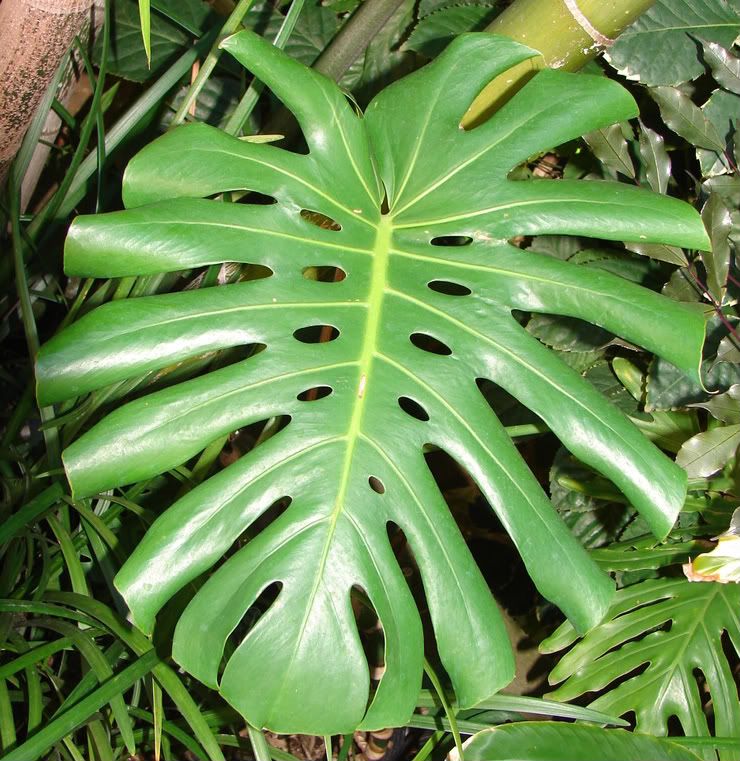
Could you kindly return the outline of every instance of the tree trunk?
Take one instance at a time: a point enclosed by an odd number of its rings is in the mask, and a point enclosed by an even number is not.
[[[0,6],[0,184],[4,181],[11,163],[40,102],[64,55],[89,18],[92,0],[3,0]]]
[[[486,31],[510,37],[541,52],[542,56],[520,64],[494,80],[485,88],[474,102],[463,120],[463,127],[472,127],[484,120],[523,86],[536,71],[546,66],[572,71],[577,70],[608,47],[618,35],[640,15],[654,4],[655,0],[516,0],[487,27]]]

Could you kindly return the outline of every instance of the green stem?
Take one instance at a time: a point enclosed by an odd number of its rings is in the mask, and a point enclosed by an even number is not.
[[[249,724],[247,724],[248,733],[256,761],[271,761],[270,749],[268,744],[262,731]]]
[[[337,81],[363,53],[373,39],[385,25],[404,0],[365,0],[363,2],[317,59],[313,66],[315,70]]]
[[[427,659],[425,657],[424,662],[424,671],[430,680],[438,696],[450,726],[450,730],[453,736],[458,755],[459,761],[463,761],[463,751],[462,742],[456,719],[455,713],[448,701],[443,687],[436,673]]]
[[[253,79],[236,108],[226,123],[225,130],[228,134],[238,135],[242,130],[264,89],[264,83],[257,79]],[[293,0],[281,26],[273,42],[274,46],[280,49],[284,48],[294,29],[304,4],[305,0]]]
[[[222,26],[219,34],[200,68],[195,80],[188,90],[173,118],[171,126],[177,126],[185,120],[186,116],[214,69],[221,55],[220,42],[226,37],[234,33],[240,26],[244,17],[253,3],[253,0],[241,0]]]
[[[536,71],[547,66],[575,72],[608,47],[615,38],[640,15],[654,4],[655,0],[573,0],[516,0],[487,27],[486,31],[510,37],[540,52],[541,56],[529,60],[512,68],[492,81],[475,100],[462,122],[464,127],[472,127],[483,121],[523,86]]]

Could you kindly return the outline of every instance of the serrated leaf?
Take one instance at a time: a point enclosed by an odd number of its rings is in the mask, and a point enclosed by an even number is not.
[[[629,232],[656,242],[701,247],[707,239],[696,212],[682,202],[618,183],[508,180],[511,169],[545,148],[634,115],[635,102],[609,79],[547,70],[538,74],[483,126],[464,132],[457,125],[483,84],[535,53],[504,37],[485,34],[460,35],[434,62],[381,92],[361,119],[337,86],[247,31],[221,43],[297,115],[310,150],[306,155],[240,140],[200,123],[172,130],[139,153],[126,169],[123,193],[126,211],[76,219],[66,242],[66,271],[106,277],[162,272],[234,261],[269,267],[270,277],[230,285],[112,302],[84,316],[42,348],[37,367],[40,397],[49,404],[210,351],[258,343],[266,347],[249,358],[138,398],[116,409],[64,451],[64,462],[76,498],[144,479],[177,467],[232,430],[275,417],[290,418],[282,430],[188,493],[162,514],[115,579],[138,625],[151,632],[157,612],[179,589],[218,565],[178,619],[172,655],[194,677],[216,688],[258,728],[324,734],[402,725],[413,710],[422,674],[423,639],[420,617],[388,541],[389,521],[402,528],[420,568],[439,653],[461,706],[472,706],[511,680],[514,665],[500,614],[424,461],[426,445],[438,446],[466,467],[504,523],[537,587],[584,630],[598,622],[613,588],[562,523],[475,383],[482,378],[497,384],[541,417],[575,455],[613,481],[661,537],[668,532],[685,499],[685,475],[593,388],[518,324],[512,309],[586,319],[696,374],[704,328],[700,313],[607,272],[520,250],[506,242],[517,235],[579,235],[619,240]],[[361,587],[380,617],[385,641],[385,673],[368,709],[369,675],[349,599],[353,585]],[[222,665],[225,644],[262,590],[276,582],[282,585],[276,600]],[[285,511],[220,565],[242,533],[274,503],[291,498]],[[230,190],[248,190],[275,198],[275,204],[224,203],[207,198]],[[346,277],[323,282],[304,276],[318,266],[339,268]]]
[[[698,37],[729,47],[740,32],[740,13],[725,0],[657,0],[654,5],[641,14],[633,24],[620,34],[613,46],[608,51],[607,60],[623,75],[649,85],[674,85],[694,79],[704,72],[704,67],[698,53],[696,39]]]
[[[728,335],[722,338],[719,345],[716,358],[718,362],[735,363],[740,363],[740,349],[738,346],[738,340]]]
[[[421,18],[404,44],[405,49],[412,50],[430,58],[434,58],[458,35],[464,32],[477,31],[483,29],[491,17],[497,12],[489,5],[451,5],[435,11]]]
[[[489,728],[475,734],[464,744],[464,757],[470,761],[563,761],[566,748],[568,761],[647,761],[699,761],[699,756],[672,741],[619,729],[606,729],[587,725],[540,721],[536,722],[521,722]]]
[[[651,97],[657,102],[664,122],[675,132],[696,147],[722,152],[724,148],[724,142],[717,130],[710,120],[706,118],[702,110],[695,105],[687,95],[674,87],[656,87],[648,89]]]
[[[703,183],[703,187],[707,193],[717,193],[728,207],[732,208],[740,206],[740,176],[731,176],[723,175],[710,178]]]
[[[677,301],[692,302],[700,302],[702,295],[699,288],[685,269],[678,269],[673,272],[661,292],[665,295]]]
[[[570,262],[597,268],[620,276],[633,282],[656,290],[660,280],[660,266],[646,258],[637,257],[629,250],[603,248],[583,248],[570,258]],[[629,246],[633,244],[625,244]]]
[[[564,682],[550,697],[560,700],[570,700],[587,692],[600,691],[602,695],[590,703],[589,707],[619,716],[634,710],[637,731],[654,735],[667,735],[669,719],[675,715],[687,736],[710,736],[710,729],[702,705],[697,678],[703,678],[712,703],[716,736],[740,738],[740,707],[731,666],[723,650],[722,635],[727,631],[729,648],[740,654],[740,620],[736,614],[740,604],[740,587],[734,585],[692,584],[684,579],[647,580],[618,592],[607,621],[589,633],[561,658],[549,677],[550,684]],[[541,645],[542,652],[554,652],[568,646],[577,638],[572,628],[566,623]],[[623,679],[616,687],[609,687],[617,679]]]
[[[711,194],[702,209],[702,219],[711,241],[711,251],[702,252],[702,258],[707,274],[707,285],[709,292],[717,304],[722,303],[730,265],[730,247],[729,236],[732,229],[732,222],[729,211],[718,194]]]
[[[667,192],[668,184],[671,174],[671,162],[664,145],[663,137],[640,122],[639,139],[639,151],[648,182],[653,190],[663,194]]]
[[[702,40],[705,60],[710,67],[713,75],[718,84],[725,89],[740,95],[740,59],[731,54],[727,49],[718,43]]]
[[[713,126],[721,141],[721,148],[717,147],[711,150],[698,150],[697,154],[703,176],[712,177],[734,171],[726,155],[732,145],[737,129],[737,123],[740,118],[740,97],[736,94],[717,89],[701,109],[704,116]]]
[[[722,469],[734,456],[740,441],[740,425],[736,424],[717,428],[697,434],[683,444],[677,455],[676,462],[685,469],[689,478],[702,478],[710,476]]]
[[[740,423],[740,384],[735,384],[725,393],[713,396],[707,401],[694,403],[692,406],[704,408],[716,419],[728,423],[735,424]]]
[[[577,352],[591,351],[605,346],[613,340],[613,335],[582,320],[564,317],[557,317],[549,315],[534,315],[527,324],[527,331],[549,346],[560,351]]]
[[[664,244],[658,244],[644,243],[631,241],[624,243],[627,249],[642,256],[680,266],[684,267],[688,265],[688,261],[684,253],[681,248]]]
[[[593,153],[601,162],[614,171],[631,178],[635,177],[634,165],[630,156],[628,144],[622,133],[622,128],[618,123],[584,135],[584,139]]]
[[[653,411],[649,414],[642,414],[629,413],[636,425],[642,430],[645,435],[664,449],[671,452],[677,452],[686,440],[699,431],[699,423],[695,413],[683,412],[663,412]],[[643,391],[645,384],[645,378],[642,372],[633,364],[622,357],[616,357],[612,363],[612,369],[617,378],[634,400],[641,402],[643,397]]]

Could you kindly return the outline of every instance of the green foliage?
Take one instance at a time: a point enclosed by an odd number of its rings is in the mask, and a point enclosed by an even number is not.
[[[108,73],[134,81],[143,82],[160,72],[190,42],[186,32],[176,24],[156,13],[151,14],[148,34],[150,42],[149,51],[143,44],[141,36],[145,33],[141,25],[140,10],[141,5],[148,6],[148,2],[133,0],[117,0],[112,6],[112,26],[113,42],[107,61]],[[102,37],[99,36],[95,51],[96,62],[100,61],[102,54]]]
[[[620,36],[608,52],[608,60],[620,73],[630,79],[635,79],[646,85],[675,85],[694,79],[703,73],[704,69],[697,43],[697,38],[720,44],[726,47],[731,45],[740,31],[740,12],[735,4],[729,0],[658,0],[627,29]]]
[[[462,707],[471,706],[512,679],[512,662],[497,611],[424,464],[424,446],[437,445],[465,465],[506,526],[538,587],[584,631],[598,623],[611,598],[611,586],[562,524],[474,385],[477,377],[491,379],[536,412],[572,451],[616,483],[659,537],[667,534],[684,499],[684,475],[586,382],[540,344],[511,317],[512,308],[585,319],[656,352],[689,373],[695,373],[704,332],[701,313],[603,271],[517,250],[505,242],[516,235],[570,234],[706,247],[706,236],[695,213],[678,201],[619,184],[506,180],[510,170],[537,151],[636,114],[633,100],[608,79],[543,71],[486,124],[469,133],[458,129],[460,117],[484,82],[534,53],[505,39],[482,35],[460,36],[434,63],[380,93],[361,120],[338,88],[255,36],[243,31],[222,44],[295,111],[310,150],[307,156],[236,139],[199,124],[175,130],[142,151],[129,165],[123,186],[127,211],[76,220],[66,243],[67,272],[94,277],[145,275],[234,261],[270,268],[268,278],[192,292],[118,301],[89,313],[46,344],[36,370],[42,403],[55,403],[216,350],[264,343],[250,358],[131,401],[101,421],[64,451],[65,466],[76,499],[147,478],[178,466],[230,431],[272,417],[289,416],[288,426],[239,461],[188,493],[158,520],[116,578],[137,624],[149,632],[156,614],[174,594],[214,565],[247,528],[276,501],[290,496],[288,509],[209,577],[179,618],[173,655],[192,675],[218,690],[254,724],[281,731],[338,732],[403,723],[414,706],[421,675],[421,623],[387,541],[386,523],[400,525],[421,569],[439,652]],[[383,623],[386,670],[365,717],[369,680],[349,601],[353,585],[364,590]],[[276,601],[219,668],[227,640],[259,593],[278,580],[283,585]],[[252,191],[277,199],[268,206],[200,199],[232,191]],[[346,278],[323,283],[305,276],[312,267],[336,267]],[[408,113],[411,99],[427,106]]]
[[[571,761],[626,761],[630,759],[649,759],[653,761],[696,761],[701,757],[673,742],[643,734],[632,733],[617,729],[606,730],[590,726],[543,722],[521,722],[484,730],[474,735],[465,745],[465,758],[469,761],[559,761],[564,758],[563,749],[567,747],[567,758]]]
[[[435,58],[459,33],[482,30],[496,13],[492,5],[482,4],[459,4],[457,5],[447,5],[424,16],[414,28],[405,45],[408,49],[415,51],[429,58]]]
[[[637,731],[660,736],[668,733],[668,721],[675,715],[687,736],[709,736],[710,727],[702,707],[702,692],[706,690],[713,706],[714,730],[720,737],[740,737],[740,709],[731,664],[722,646],[725,637],[728,652],[740,652],[740,626],[737,615],[740,604],[740,587],[730,584],[694,583],[681,579],[648,580],[618,592],[606,622],[589,633],[562,657],[548,677],[551,684],[563,683],[550,697],[561,700],[571,700],[586,693],[603,690],[616,680],[621,680],[619,684],[589,703],[590,707],[620,716],[634,711]],[[575,630],[567,622],[540,646],[544,652],[558,652],[578,639]],[[737,749],[722,751],[722,759],[738,758]]]

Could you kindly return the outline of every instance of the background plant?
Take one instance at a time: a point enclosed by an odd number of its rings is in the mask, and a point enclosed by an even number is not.
[[[237,269],[212,267],[185,273],[67,284],[60,276],[59,244],[70,211],[117,208],[117,176],[132,151],[159,128],[153,108],[211,46],[208,35],[193,53],[187,41],[220,23],[214,15],[199,17],[194,5],[191,19],[177,21],[184,38],[159,59],[152,37],[152,76],[145,66],[138,76],[154,82],[122,117],[122,85],[130,104],[137,87],[96,78],[99,96],[88,118],[67,118],[68,134],[53,159],[33,210],[25,217],[11,203],[35,139],[31,132],[9,187],[9,219],[15,225],[16,260],[25,257],[27,276],[16,279],[26,323],[18,322],[13,291],[7,287],[6,346],[10,347],[7,383],[19,392],[11,397],[4,441],[8,521],[4,565],[8,650],[15,653],[7,679],[0,729],[6,749],[20,743],[19,757],[29,757],[25,738],[37,737],[36,754],[56,743],[54,753],[115,756],[129,743],[180,755],[183,744],[200,757],[218,757],[220,747],[246,746],[239,719],[212,694],[185,679],[195,701],[158,664],[154,672],[149,643],[130,634],[110,580],[161,503],[187,491],[217,468],[224,441],[216,442],[189,466],[88,502],[65,502],[62,486],[44,487],[58,476],[57,451],[119,400],[191,375],[210,362],[227,363],[230,357],[203,357],[150,377],[98,392],[78,409],[57,409],[58,423],[40,430],[30,414],[33,390],[15,379],[29,378],[22,328],[32,348],[37,324],[43,337],[106,300],[206,285],[246,276]],[[714,244],[712,256],[670,247],[638,247],[634,256],[616,243],[595,244],[570,236],[525,238],[519,245],[589,267],[609,270],[681,300],[694,300],[714,315],[703,368],[705,388],[724,391],[710,396],[699,384],[688,384],[673,367],[583,323],[544,315],[525,318],[527,330],[550,347],[623,408],[664,451],[677,452],[691,479],[689,498],[667,543],[658,545],[632,507],[604,481],[561,451],[551,471],[551,495],[565,520],[592,551],[593,558],[628,590],[650,576],[675,577],[681,563],[711,546],[705,540],[725,530],[734,506],[736,437],[734,265],[737,196],[732,41],[738,30],[735,10],[727,3],[706,3],[698,20],[663,17],[667,4],[657,3],[643,23],[667,46],[654,60],[682,59],[681,82],[633,69],[624,73],[642,80],[628,84],[641,106],[641,122],[588,135],[520,167],[519,176],[609,177],[694,201],[701,208]],[[184,87],[170,112],[176,121],[191,118],[190,94],[199,89],[195,116],[251,132],[265,124],[267,132],[288,131],[267,95],[248,113],[261,87],[251,87],[214,52],[219,64],[193,88]],[[382,82],[423,62],[403,47],[414,20],[430,14],[402,7],[366,52],[362,68],[367,77],[354,91],[363,104]],[[500,527],[482,522],[473,487],[447,467],[435,470],[463,530],[475,545],[501,541]],[[273,30],[294,28],[287,40],[300,40],[300,30],[327,19],[327,36],[313,35],[316,50],[323,50],[345,14],[307,4],[292,15],[269,11]],[[542,424],[500,391],[487,389],[495,410],[514,435],[543,430]],[[506,605],[525,614],[524,627],[536,637],[555,614],[519,584]],[[457,727],[469,732],[526,708],[509,697],[472,717],[462,713]],[[523,445],[531,462],[541,470],[554,443],[547,433]],[[719,725],[692,715],[687,734],[738,734],[734,723]],[[249,448],[260,432],[247,430],[226,445],[225,459]],[[137,4],[132,4],[131,45],[145,61]],[[612,703],[630,719],[645,704],[616,697]],[[421,754],[444,750],[450,735],[433,734]],[[448,720],[426,715],[416,716],[411,723],[446,728]],[[711,713],[702,679],[694,675],[703,715]],[[118,76],[113,55],[104,56],[102,36],[94,60],[107,59],[110,76]],[[670,582],[697,601],[708,594],[683,582]],[[63,180],[50,204],[42,195],[59,177]],[[258,752],[278,754],[251,732]],[[85,152],[105,134],[107,151]],[[126,50],[111,24],[113,51]],[[721,652],[730,672],[734,666],[732,647]],[[51,626],[64,619],[83,635]],[[427,712],[435,699],[422,695],[417,705]],[[154,5],[152,26],[167,17]],[[676,730],[669,715],[667,723],[650,731]],[[633,33],[630,44],[645,45],[643,34]],[[620,69],[617,44],[608,57]],[[717,593],[732,600],[734,586]],[[209,108],[211,83],[220,82]],[[47,721],[60,706],[59,723]],[[638,62],[634,49],[622,59]],[[675,36],[675,26],[687,27],[682,37]],[[233,119],[241,93],[245,104]],[[380,64],[373,70],[373,44]],[[224,95],[231,82],[234,96]]]

